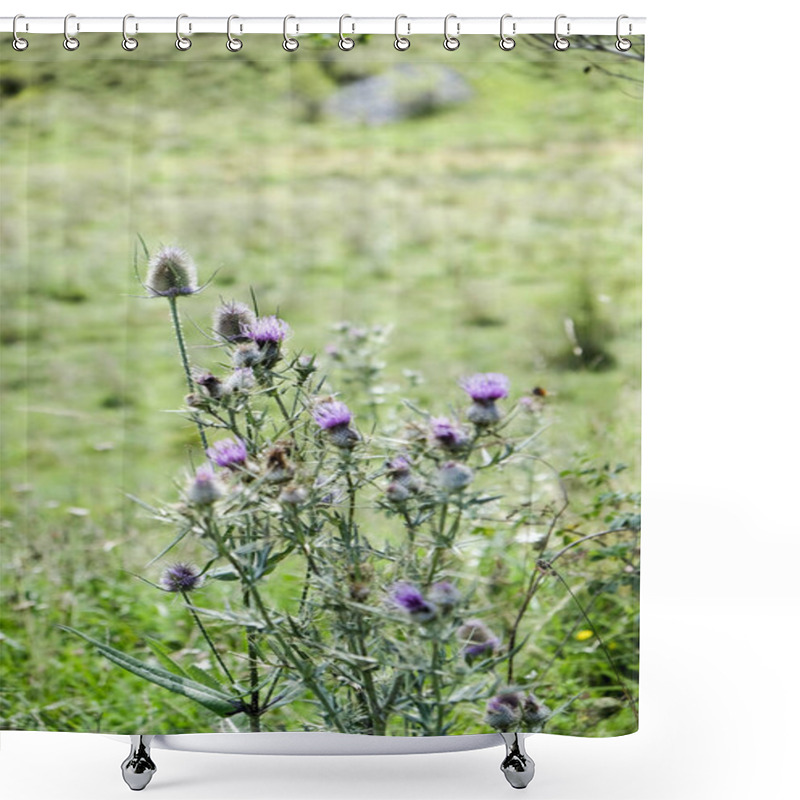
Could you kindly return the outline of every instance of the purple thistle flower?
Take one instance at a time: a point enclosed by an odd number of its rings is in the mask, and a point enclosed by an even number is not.
[[[450,419],[445,417],[435,417],[430,420],[431,437],[442,447],[449,450],[457,450],[462,448],[468,444],[469,438],[465,432],[454,422]]]
[[[223,489],[216,477],[213,468],[211,464],[206,463],[197,469],[194,479],[190,485],[187,495],[188,499],[193,505],[202,506],[210,505],[223,496]]]
[[[202,582],[202,580],[197,568],[189,564],[183,563],[176,563],[166,568],[161,579],[161,584],[164,589],[169,592],[189,592],[199,587]]]
[[[499,649],[500,641],[495,635],[481,620],[472,619],[467,621],[457,630],[457,635],[465,644],[462,652],[467,659],[471,659],[481,656],[489,656]]]
[[[517,726],[522,718],[522,700],[518,693],[507,692],[496,695],[488,701],[486,709],[486,722],[492,727],[500,731],[506,731]]]
[[[246,463],[248,455],[246,447],[244,443],[241,439],[226,439],[212,445],[207,452],[208,458],[220,467],[234,469],[242,466]]]
[[[407,613],[416,621],[422,623],[432,620],[436,615],[436,608],[426,600],[419,589],[411,584],[405,583],[398,583],[392,587],[390,599],[393,604]]]
[[[352,419],[352,414],[346,404],[340,401],[334,400],[320,402],[312,411],[312,415],[316,423],[324,430],[329,430],[336,427],[344,425],[349,425]]]
[[[459,383],[474,402],[491,402],[508,397],[510,381],[506,375],[499,373],[479,373],[463,378]]]
[[[242,330],[243,335],[262,346],[266,344],[278,344],[284,341],[288,335],[290,331],[288,324],[274,315],[266,317],[258,317],[251,323],[243,326]]]

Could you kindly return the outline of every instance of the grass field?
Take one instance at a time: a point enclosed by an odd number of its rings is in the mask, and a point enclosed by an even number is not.
[[[472,371],[503,371],[511,377],[516,397],[540,384],[549,390],[547,442],[551,461],[566,469],[579,452],[597,463],[628,463],[618,485],[626,491],[638,488],[641,292],[641,91],[638,83],[589,70],[582,52],[499,51],[493,38],[445,54],[438,42],[415,41],[411,55],[397,53],[378,38],[342,55],[330,42],[302,47],[291,63],[278,45],[247,45],[238,57],[201,35],[188,53],[177,53],[169,37],[125,55],[115,36],[96,36],[76,53],[65,53],[56,39],[19,55],[0,41],[2,180],[0,203],[2,246],[2,605],[3,727],[66,730],[131,729],[131,721],[193,731],[210,726],[207,713],[153,690],[65,638],[58,623],[108,634],[120,649],[141,650],[145,630],[173,649],[185,649],[190,620],[134,577],[170,537],[124,496],[171,501],[176,475],[196,449],[196,432],[183,419],[163,411],[180,407],[185,390],[164,302],[144,299],[133,270],[139,236],[150,246],[180,244],[194,256],[208,288],[181,308],[205,327],[220,296],[246,298],[252,289],[264,311],[278,310],[293,328],[293,349],[322,352],[337,320],[395,326],[386,352],[386,407],[396,405],[408,385],[403,370],[415,370],[425,379],[415,395],[445,413],[458,377]],[[379,127],[358,126],[312,115],[316,103],[342,83],[410,59],[454,66],[474,90],[471,101],[422,117]],[[597,344],[606,359],[596,366],[576,364],[563,323],[572,318],[582,344]],[[626,724],[587,705],[575,710],[593,734],[612,732]],[[212,368],[217,354],[191,325],[186,326],[193,362]],[[640,81],[641,63],[613,67]],[[562,680],[580,687],[582,667]],[[574,717],[555,725],[570,730]]]

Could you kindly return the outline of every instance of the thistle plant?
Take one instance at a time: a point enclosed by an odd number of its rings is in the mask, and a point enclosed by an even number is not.
[[[566,579],[554,564],[611,534],[633,564],[637,526],[621,512],[606,530],[588,532],[582,526],[603,518],[603,501],[584,520],[566,525],[566,484],[540,452],[540,420],[526,411],[506,374],[473,372],[453,379],[452,394],[428,411],[410,399],[383,415],[375,391],[379,361],[375,343],[386,331],[345,325],[338,328],[350,348],[340,358],[342,387],[333,385],[310,355],[289,350],[290,324],[276,314],[263,316],[239,300],[224,301],[210,319],[208,335],[218,343],[210,369],[191,365],[179,321],[177,298],[198,291],[193,264],[183,251],[167,250],[152,259],[146,285],[151,295],[168,299],[183,371],[190,388],[183,414],[197,425],[205,460],[179,482],[178,495],[144,506],[174,534],[153,560],[158,562],[189,543],[205,552],[203,563],[178,562],[166,567],[153,589],[178,595],[209,650],[211,667],[185,667],[161,651],[158,665],[127,654],[82,633],[106,658],[138,675],[252,731],[298,728],[352,733],[430,735],[486,731],[540,730],[554,714],[535,694],[554,686],[538,677],[549,665],[533,634],[542,619],[565,608],[545,609],[536,597],[544,585]],[[520,532],[536,524],[543,532],[535,547],[518,541]],[[497,578],[498,563],[510,578]],[[291,337],[302,346],[302,330]]]

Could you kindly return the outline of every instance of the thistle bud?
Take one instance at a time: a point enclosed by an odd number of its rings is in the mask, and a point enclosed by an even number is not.
[[[528,732],[534,732],[540,729],[551,715],[550,709],[536,698],[532,693],[524,698],[522,710],[522,721]]]
[[[289,481],[294,475],[295,469],[289,459],[289,448],[281,444],[277,443],[265,452],[264,479],[270,483],[283,483]]]
[[[428,598],[432,602],[445,614],[452,612],[461,599],[461,593],[449,582],[444,581],[433,584],[428,594]]]
[[[221,484],[214,474],[213,468],[210,464],[206,464],[197,469],[195,476],[189,487],[187,493],[187,497],[190,503],[197,506],[206,506],[210,505],[221,498],[224,494],[223,489]]]
[[[439,484],[445,492],[454,492],[463,489],[471,483],[474,477],[473,471],[467,465],[453,461],[448,461],[441,465],[438,472]]]
[[[298,485],[290,484],[282,490],[278,498],[279,502],[284,505],[291,506],[299,506],[306,502],[308,498],[308,491],[303,487]]]
[[[486,723],[495,729],[504,732],[517,727],[522,717],[522,705],[519,693],[508,692],[499,694],[488,701],[486,709]]]
[[[192,259],[183,249],[176,247],[163,247],[149,260],[146,287],[151,296],[175,297],[181,295],[193,294],[198,291],[196,268]]]
[[[198,588],[202,584],[202,579],[197,568],[192,565],[184,563],[177,563],[167,568],[164,572],[161,579],[161,584],[164,589],[169,592],[189,592]]]

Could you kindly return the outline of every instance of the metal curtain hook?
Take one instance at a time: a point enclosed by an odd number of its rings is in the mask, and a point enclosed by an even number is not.
[[[283,34],[284,40],[282,44],[284,50],[288,52],[293,52],[299,48],[299,42],[297,39],[293,38],[288,35],[288,24],[289,20],[296,19],[296,17],[292,15],[288,15],[284,17],[283,28]]]
[[[76,14],[67,14],[64,19],[64,37],[63,46],[66,50],[71,51],[77,50],[80,44],[78,39],[69,34],[68,29],[69,20],[76,18]],[[76,25],[76,32],[80,27]]]
[[[505,20],[513,18],[511,14],[503,14],[500,19],[500,36],[499,47],[505,51],[510,51],[515,47],[516,41],[511,37],[516,34],[516,24],[512,22],[512,36],[507,36],[505,33],[504,28]]]
[[[568,40],[560,35],[558,31],[559,20],[568,18],[565,14],[560,14],[555,17],[554,28],[554,36],[555,34],[554,45],[554,49],[561,51],[567,50],[570,44]],[[570,24],[568,21],[567,26],[567,35],[570,35]]]
[[[228,17],[227,26],[227,39],[226,46],[229,51],[233,52],[237,52],[242,49],[243,45],[242,40],[232,36],[231,29],[231,24],[234,19],[239,19],[238,15],[232,15]]]
[[[178,50],[185,51],[191,47],[192,43],[190,39],[181,35],[180,24],[182,19],[188,18],[188,14],[179,14],[176,19],[176,40],[175,45]]]
[[[456,22],[456,36],[451,36],[448,31],[449,21],[452,19],[457,19],[457,15],[453,14],[447,14],[444,20],[444,35],[443,46],[447,51],[456,51],[460,45],[460,42],[457,36],[460,31],[460,23]]]
[[[355,41],[349,37],[345,37],[343,33],[343,24],[345,19],[352,19],[351,15],[345,14],[339,18],[339,40],[338,45],[341,50],[348,51],[353,49],[355,45]],[[351,23],[353,33],[355,28],[354,23]]]
[[[617,18],[616,25],[616,32],[617,40],[615,46],[620,52],[626,52],[632,47],[632,43],[630,39],[624,38],[621,35],[621,21],[624,19],[629,19],[629,17],[625,15],[621,15]],[[628,24],[628,34],[630,35],[632,30],[632,26],[630,22]]]
[[[131,14],[127,14],[123,17],[122,26],[122,40],[121,45],[124,50],[129,51],[135,50],[139,44],[137,39],[129,36],[127,33],[127,20],[136,18]]]
[[[17,21],[26,17],[23,15],[19,14],[14,16],[12,24],[12,35],[13,33],[12,47],[17,51],[24,51],[29,45],[28,40],[20,37],[17,32]]]
[[[404,51],[409,49],[411,45],[410,39],[399,36],[399,21],[402,19],[407,19],[406,15],[401,14],[401,15],[396,16],[394,30],[395,37],[394,46],[398,51]],[[410,23],[407,23],[407,33],[410,34]]]

